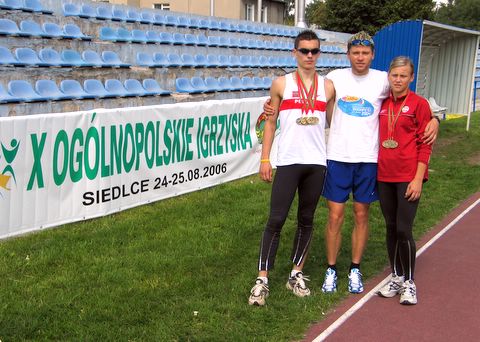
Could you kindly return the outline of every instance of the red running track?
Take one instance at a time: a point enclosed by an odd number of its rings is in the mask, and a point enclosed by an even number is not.
[[[408,306],[399,304],[399,295],[392,298],[381,298],[373,293],[389,274],[389,270],[365,284],[365,292],[361,296],[351,295],[337,307],[321,322],[312,326],[307,332],[304,341],[410,341],[453,341],[457,342],[472,341],[480,341],[480,297],[477,291],[480,287],[480,268],[478,263],[480,259],[480,193],[477,193],[464,202],[417,243],[418,254],[415,275],[415,282],[417,286],[418,305]]]

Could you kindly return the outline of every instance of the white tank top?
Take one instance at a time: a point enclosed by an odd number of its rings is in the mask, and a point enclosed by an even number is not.
[[[300,97],[299,90],[292,73],[285,75],[286,83],[281,104],[279,110],[280,132],[278,136],[278,141],[277,166],[297,164],[309,164],[326,165],[325,121],[326,115],[326,99],[324,85],[324,78],[317,75],[318,85],[315,103],[315,110],[304,114],[302,110],[303,103]],[[297,124],[297,120],[303,117],[305,121],[313,117],[317,124]]]

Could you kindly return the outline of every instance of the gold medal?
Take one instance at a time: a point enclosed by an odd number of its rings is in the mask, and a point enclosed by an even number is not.
[[[391,139],[387,139],[382,142],[382,146],[385,148],[389,149],[393,149],[398,147],[398,142],[395,140]]]

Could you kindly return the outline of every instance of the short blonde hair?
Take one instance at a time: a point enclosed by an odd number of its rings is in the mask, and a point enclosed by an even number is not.
[[[391,61],[388,72],[389,71],[390,72],[393,68],[406,66],[410,66],[412,75],[414,72],[414,66],[413,62],[409,57],[405,56],[397,56]]]
[[[352,46],[362,45],[371,47],[373,53],[374,51],[374,42],[372,38],[368,33],[364,31],[359,31],[361,32],[358,32],[352,36],[350,38],[347,43],[347,50],[349,51]]]

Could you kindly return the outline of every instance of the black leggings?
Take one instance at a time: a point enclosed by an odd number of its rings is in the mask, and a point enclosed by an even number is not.
[[[321,165],[313,165],[293,164],[295,165],[282,166],[278,166],[273,183],[271,196],[270,213],[268,221],[264,230],[260,247],[260,253],[258,269],[261,271],[267,271],[273,269],[281,231],[298,188],[299,202],[297,215],[298,225],[292,250],[291,259],[296,266],[300,265],[304,259],[308,251],[313,231],[313,221],[314,215],[323,187],[325,173],[326,167]]]
[[[416,246],[412,234],[413,224],[418,206],[419,200],[410,202],[404,196],[409,183],[405,182],[398,183],[378,182],[378,190],[381,208],[386,224],[386,241],[388,254],[392,272],[398,275],[405,276],[405,280],[413,279],[414,275],[416,252]]]

